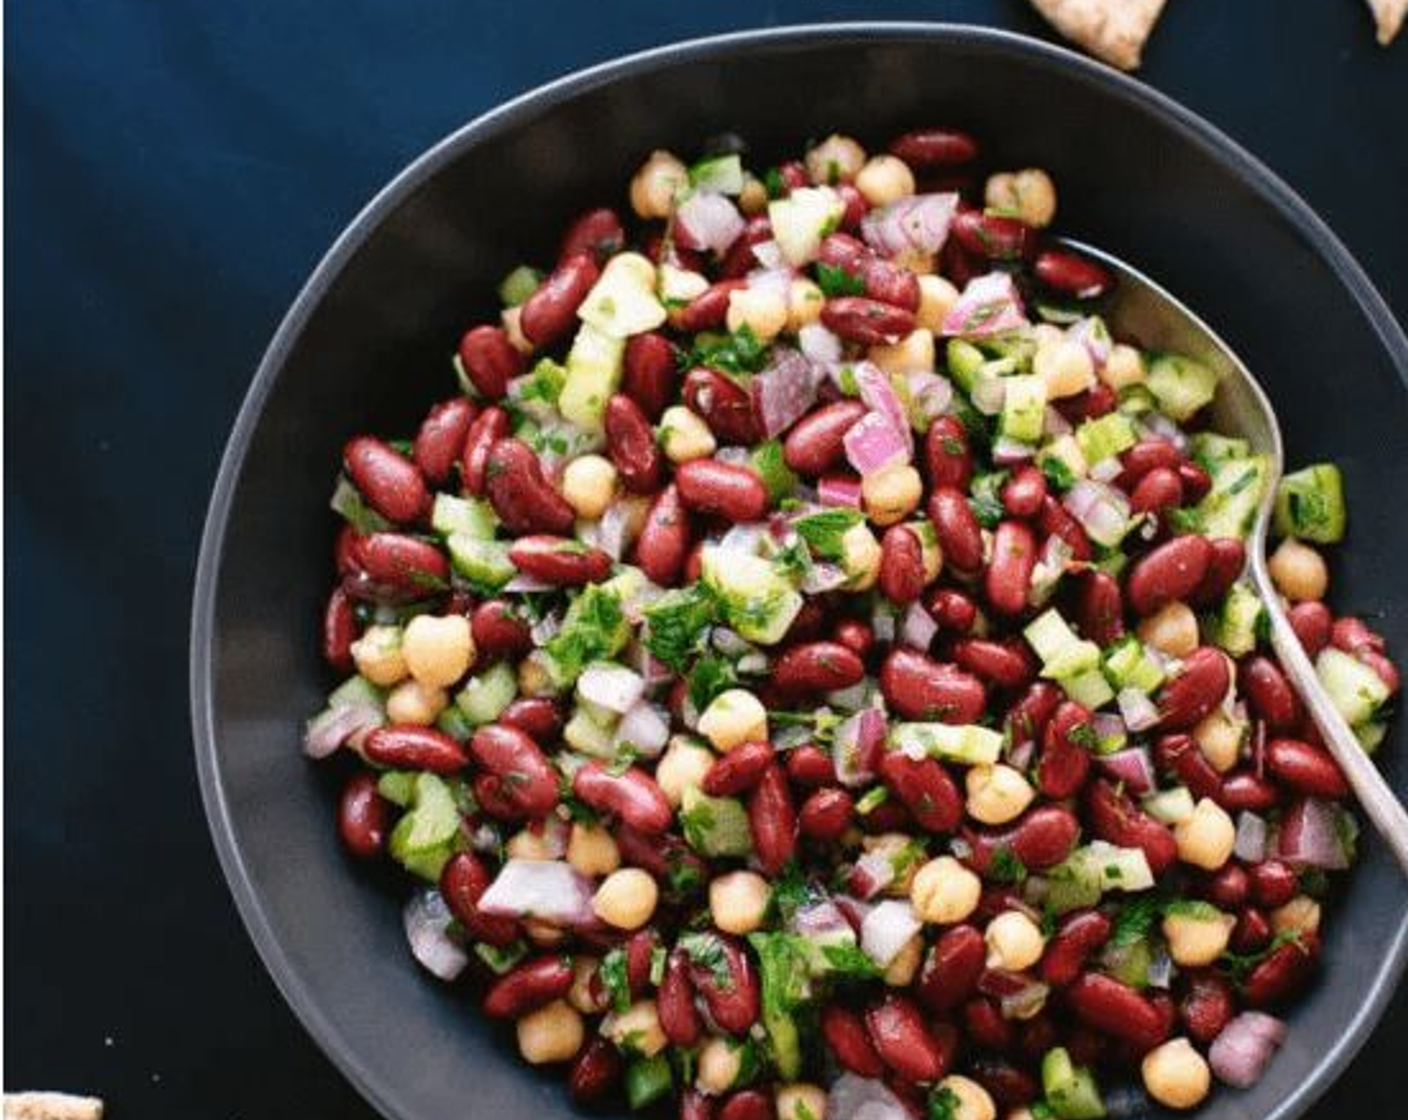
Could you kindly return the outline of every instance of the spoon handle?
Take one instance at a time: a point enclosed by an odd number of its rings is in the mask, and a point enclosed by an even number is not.
[[[1271,621],[1271,644],[1309,711],[1329,750],[1343,771],[1361,806],[1396,856],[1404,872],[1408,876],[1408,814],[1321,685],[1312,665],[1290,625],[1264,572],[1253,570],[1259,592]]]

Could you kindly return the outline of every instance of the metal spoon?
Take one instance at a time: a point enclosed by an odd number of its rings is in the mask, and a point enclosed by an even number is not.
[[[1219,375],[1219,387],[1212,408],[1217,430],[1239,435],[1271,462],[1267,484],[1247,545],[1249,576],[1270,620],[1270,644],[1366,813],[1408,874],[1408,814],[1321,685],[1313,667],[1291,627],[1267,571],[1265,549],[1276,489],[1283,471],[1283,443],[1275,414],[1265,391],[1229,346],[1177,298],[1136,270],[1108,253],[1068,239],[1066,245],[1101,262],[1117,276],[1118,284],[1102,302],[1102,312],[1116,335],[1136,339],[1143,347],[1183,353],[1207,365]]]

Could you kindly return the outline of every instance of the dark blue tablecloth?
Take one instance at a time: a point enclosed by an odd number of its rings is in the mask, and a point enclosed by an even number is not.
[[[220,450],[251,373],[286,304],[330,240],[381,183],[431,141],[505,97],[578,66],[642,47],[730,28],[841,18],[954,19],[1047,33],[1021,0],[557,3],[486,3],[481,0],[291,0],[160,3],[155,0],[13,0],[6,19],[6,619],[5,1086],[89,1090],[109,1098],[113,1120],[265,1120],[371,1116],[297,1026],[259,966],[224,890],[197,799],[186,714],[186,623],[198,532]],[[1408,40],[1389,53],[1374,47],[1367,15],[1355,0],[1295,5],[1267,0],[1175,0],[1154,37],[1143,77],[1231,132],[1297,187],[1343,237],[1403,319],[1408,319],[1408,245],[1400,204],[1408,179]],[[1316,1116],[1386,1114],[1401,1104],[1408,1005],[1402,997],[1356,1065],[1318,1108]]]

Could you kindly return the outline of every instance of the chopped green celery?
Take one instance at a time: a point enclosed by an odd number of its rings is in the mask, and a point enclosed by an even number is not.
[[[1041,439],[1046,401],[1046,386],[1043,378],[1036,374],[1012,375],[1004,379],[1005,390],[1000,423],[1001,434],[1010,439],[1032,445]]]
[[[1091,641],[1080,639],[1054,608],[1043,612],[1024,629],[1024,636],[1043,663],[1042,676],[1062,681],[1079,676],[1100,666],[1100,648]]]
[[[1219,610],[1212,620],[1211,635],[1214,643],[1234,658],[1240,658],[1252,652],[1257,644],[1257,632],[1263,613],[1263,605],[1249,584],[1239,580],[1229,590]]]
[[[1122,848],[1097,840],[1075,850],[1047,873],[1048,888],[1044,901],[1059,913],[1096,904],[1104,892],[1114,890],[1136,892],[1149,889],[1155,883],[1143,851],[1137,848]]]
[[[669,1095],[673,1087],[673,1074],[666,1054],[658,1053],[652,1057],[635,1059],[627,1067],[623,1075],[628,1106],[634,1110],[642,1110]]]
[[[803,605],[802,597],[783,574],[767,560],[734,551],[726,552],[716,547],[706,547],[703,554],[702,581],[717,595],[727,622],[745,639],[765,645],[774,644],[782,639]]]
[[[1133,446],[1138,440],[1132,423],[1126,415],[1116,411],[1082,423],[1077,429],[1075,436],[1088,465],[1119,454]]]
[[[1132,688],[1151,695],[1164,680],[1165,674],[1156,661],[1149,656],[1143,644],[1134,635],[1126,635],[1104,653],[1104,671],[1111,684],[1118,690]]]
[[[439,874],[452,852],[453,842],[460,832],[461,818],[453,793],[445,781],[432,773],[419,773],[415,777],[410,800],[410,808],[397,823],[389,837],[388,848],[392,857],[413,873],[432,881],[438,881]]]
[[[991,764],[996,762],[1002,749],[1002,734],[976,724],[957,725],[935,722],[909,722],[892,725],[889,732],[889,747],[894,750],[919,751],[934,757],[970,765]]]
[[[459,532],[452,532],[447,541],[451,561],[456,571],[479,587],[492,592],[510,581],[518,570],[509,558],[510,543],[484,539]]]
[[[1337,466],[1331,463],[1313,464],[1283,477],[1278,488],[1275,506],[1275,527],[1280,534],[1318,543],[1335,543],[1343,539],[1346,523],[1346,506],[1341,475]]]
[[[1049,440],[1039,451],[1036,458],[1036,464],[1046,472],[1048,463],[1059,463],[1064,472],[1061,476],[1067,488],[1076,481],[1086,476],[1088,472],[1088,465],[1078,442],[1073,434],[1067,433]]]
[[[808,941],[804,938],[785,933],[752,933],[748,939],[759,960],[763,1022],[767,1032],[774,1062],[785,1080],[795,1080],[801,1073],[801,1055],[800,1038],[793,1011],[811,998],[810,951]]]
[[[436,533],[447,536],[457,533],[473,539],[492,540],[500,521],[488,502],[481,499],[467,499],[440,492],[435,498],[432,513],[432,527]]]
[[[389,522],[369,506],[361,494],[346,476],[339,474],[337,483],[329,503],[329,508],[344,518],[358,533],[363,535],[391,528]]]
[[[753,847],[751,830],[746,809],[740,800],[726,797],[712,798],[692,785],[685,788],[679,815],[684,836],[692,848],[704,855],[712,857],[742,857],[751,853]]]
[[[1265,456],[1256,455],[1241,459],[1228,459],[1216,464],[1212,471],[1212,487],[1195,508],[1201,531],[1209,537],[1244,537],[1250,529],[1263,495],[1268,478],[1269,464]]]
[[[542,273],[526,265],[519,265],[506,275],[498,287],[498,294],[505,307],[511,308],[521,305],[535,292],[542,282]]]
[[[1070,699],[1085,706],[1093,711],[1108,703],[1116,697],[1100,668],[1096,667],[1076,674],[1058,678],[1058,682]]]
[[[1048,1051],[1043,1058],[1041,1068],[1043,1094],[1048,1107],[1057,1120],[1098,1120],[1106,1114],[1097,1083],[1090,1069],[1075,1066],[1067,1050],[1061,1046]]]
[[[946,355],[947,368],[952,378],[965,393],[971,393],[986,360],[984,354],[973,344],[954,337],[947,342]]]
[[[1194,814],[1195,804],[1191,792],[1182,785],[1169,789],[1159,791],[1143,798],[1141,804],[1144,811],[1150,816],[1167,825],[1176,825],[1190,818]]]
[[[599,432],[602,428],[602,418],[607,401],[618,389],[622,375],[625,339],[608,334],[590,323],[584,322],[576,334],[566,362],[567,375],[558,400],[558,409],[566,420],[589,432]]]
[[[415,782],[418,772],[414,771],[397,771],[393,770],[384,772],[378,777],[377,788],[379,795],[385,799],[402,808],[410,807],[415,791]]]
[[[787,264],[797,269],[816,260],[822,239],[838,227],[845,210],[844,200],[830,187],[803,188],[791,191],[787,198],[769,202],[768,213],[774,237]]]
[[[750,458],[751,467],[761,478],[768,493],[770,502],[774,505],[794,492],[798,483],[798,477],[786,464],[781,442],[773,438],[755,447]]]
[[[1118,410],[1128,415],[1137,416],[1156,410],[1157,404],[1151,391],[1143,383],[1124,386],[1118,393]]]
[[[1032,359],[1036,349],[1035,339],[1029,331],[1019,330],[1011,333],[984,338],[979,345],[988,358],[1010,363],[1006,368],[1011,372],[1030,372]]]
[[[1229,460],[1245,459],[1250,456],[1251,450],[1248,441],[1239,437],[1232,437],[1209,431],[1204,431],[1193,434],[1190,438],[1189,450],[1193,458],[1208,471],[1212,471],[1219,463]]]
[[[516,940],[502,947],[483,942],[475,942],[474,949],[476,954],[493,973],[502,976],[508,972],[527,955],[527,944],[522,940]]]
[[[657,328],[666,321],[667,311],[655,294],[656,270],[647,259],[636,253],[621,253],[611,258],[581,304],[577,314],[585,326],[590,326],[608,339],[619,341]],[[595,352],[606,355],[620,352],[594,340],[589,344]],[[569,383],[571,378],[572,356],[568,354]],[[590,430],[600,425],[581,423],[582,427]],[[581,422],[568,415],[563,406],[563,414],[575,423]],[[578,349],[574,340],[573,353]]]
[[[1160,410],[1176,422],[1184,423],[1213,400],[1219,378],[1212,369],[1186,356],[1165,353],[1151,357],[1148,363],[1147,386],[1158,402]]]
[[[628,567],[620,571],[608,581],[583,588],[569,607],[560,629],[539,652],[545,655],[543,661],[558,688],[563,689],[572,685],[585,667],[592,661],[613,659],[630,640],[631,628],[625,616],[623,603],[637,593],[644,579],[638,569]]]
[[[591,711],[586,704],[579,702],[561,734],[565,742],[575,750],[600,758],[610,758],[614,756],[615,721],[603,722],[597,718],[598,713]]]
[[[475,727],[491,723],[510,705],[517,695],[518,683],[514,670],[508,662],[499,662],[484,671],[470,678],[455,698],[457,709],[464,715],[471,725]]]
[[[1387,723],[1383,721],[1378,721],[1360,724],[1352,729],[1362,748],[1369,754],[1373,754],[1382,742],[1387,733]]]
[[[1100,959],[1105,971],[1115,979],[1131,987],[1138,989],[1146,988],[1149,983],[1149,969],[1152,962],[1152,952],[1148,939],[1140,939],[1127,944],[1107,946]]]
[[[1330,646],[1318,655],[1315,665],[1317,676],[1336,707],[1352,728],[1372,721],[1389,697],[1389,688],[1371,668],[1349,654]]]
[[[461,743],[468,741],[474,731],[474,726],[457,705],[451,704],[445,707],[436,719],[435,726],[439,730]]]
[[[689,168],[689,180],[692,187],[701,192],[712,192],[737,196],[744,187],[744,173],[740,156],[736,154],[728,154],[704,159]]]
[[[349,706],[362,706],[384,708],[385,692],[360,675],[356,675],[345,681],[329,694],[327,705],[330,709]]]

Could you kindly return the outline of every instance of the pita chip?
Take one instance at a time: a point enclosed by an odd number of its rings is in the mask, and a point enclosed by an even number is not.
[[[1033,5],[1059,33],[1102,60],[1122,70],[1132,70],[1138,67],[1143,47],[1167,0],[1032,0]],[[1369,0],[1371,4],[1404,3],[1408,0]]]
[[[2,1100],[3,1108],[3,1120],[102,1120],[104,1105],[101,1099],[56,1092],[5,1093]]]
[[[1408,0],[1366,0],[1374,16],[1377,27],[1377,38],[1380,45],[1386,46],[1390,44],[1401,28],[1408,13]]]

